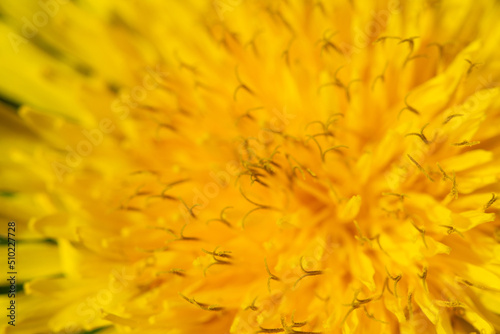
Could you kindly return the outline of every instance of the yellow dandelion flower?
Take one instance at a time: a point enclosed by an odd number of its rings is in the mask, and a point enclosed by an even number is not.
[[[199,1],[39,0],[3,0],[0,5],[0,103],[2,159],[0,195],[5,276],[2,284],[3,333],[31,334],[36,333],[209,333],[500,333],[500,226],[495,216],[499,209],[500,148],[499,51],[500,30],[498,1],[491,0],[333,0],[221,0]]]

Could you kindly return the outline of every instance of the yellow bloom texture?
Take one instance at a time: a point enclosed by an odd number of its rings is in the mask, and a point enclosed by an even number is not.
[[[498,0],[213,0],[208,1],[32,0],[2,0],[0,4],[0,105],[1,131],[0,211],[3,222],[16,221],[17,263],[16,323],[14,328],[2,312],[3,333],[118,333],[157,334],[214,333],[500,333],[500,225],[495,215],[499,212],[500,176],[500,29]],[[0,299],[3,310],[11,299],[5,293]]]

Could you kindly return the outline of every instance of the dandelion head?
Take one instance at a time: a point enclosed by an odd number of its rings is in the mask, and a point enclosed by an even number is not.
[[[491,0],[385,1],[257,1],[235,0],[193,1],[48,1],[7,0],[0,4],[2,40],[0,110],[3,151],[0,196],[2,217],[17,222],[19,280],[17,333],[451,333],[495,333],[500,331],[500,226],[497,219],[500,169],[500,108],[497,83],[500,77],[498,3]],[[7,334],[15,327],[3,324]]]

